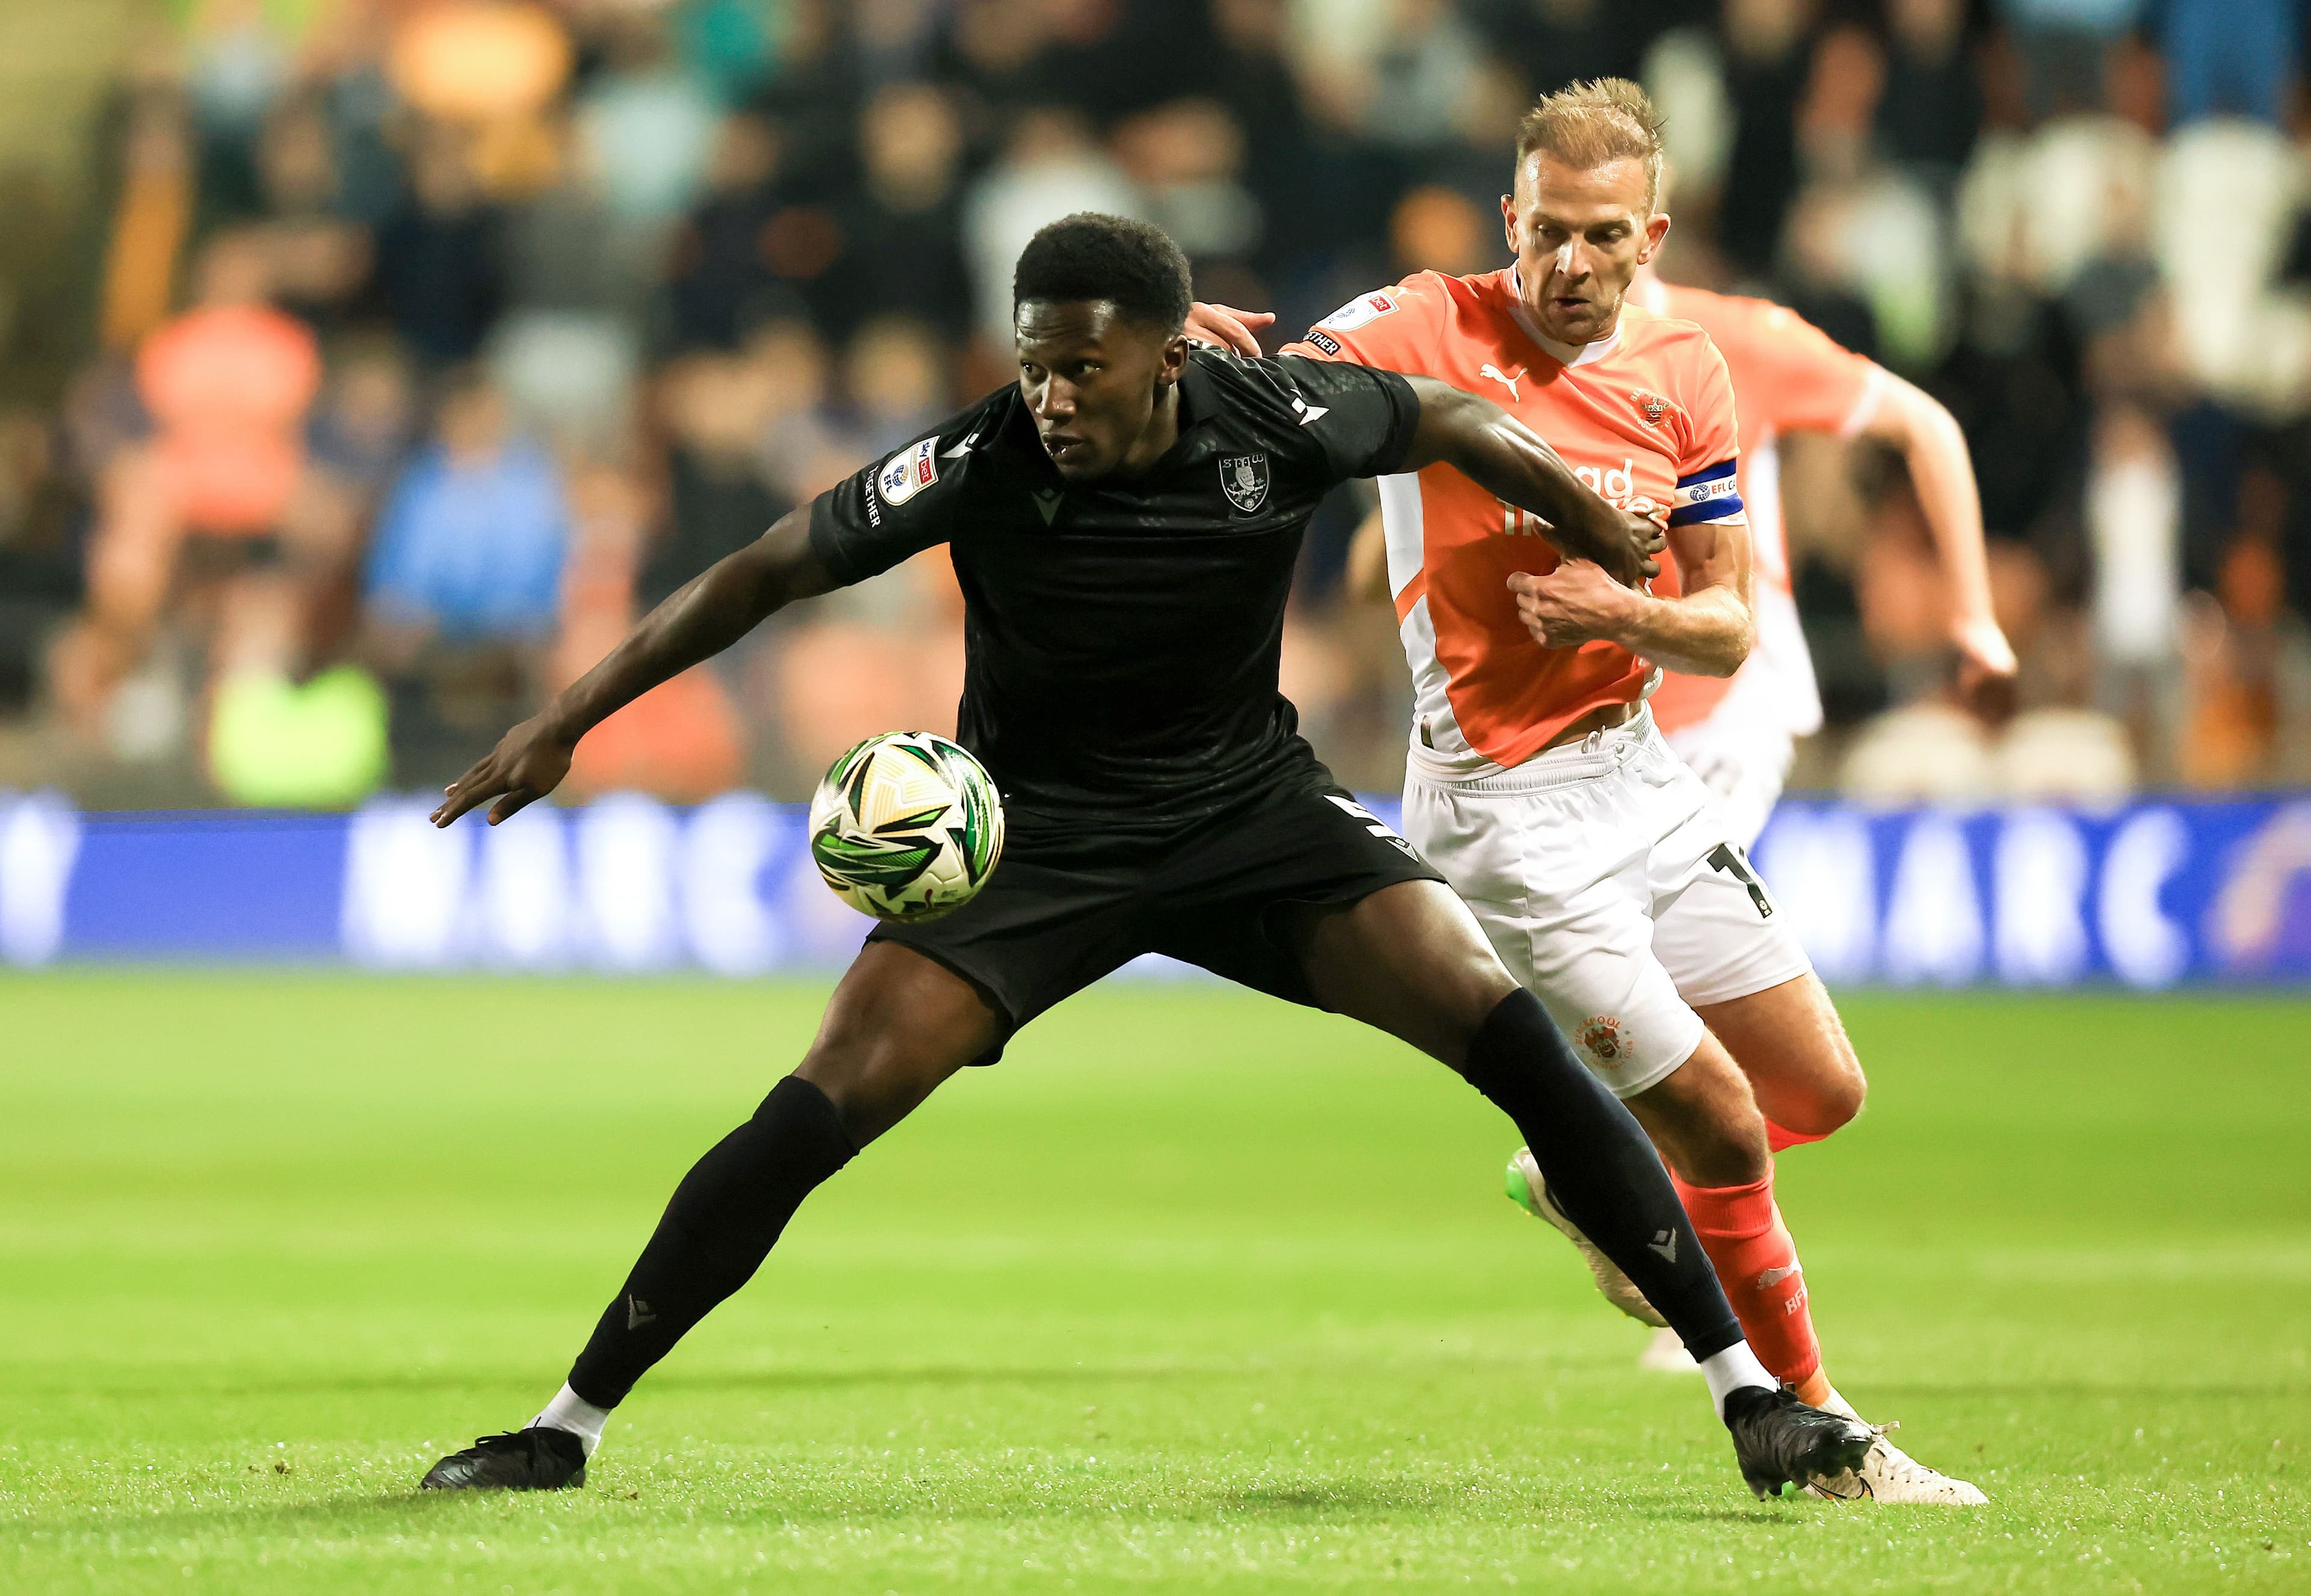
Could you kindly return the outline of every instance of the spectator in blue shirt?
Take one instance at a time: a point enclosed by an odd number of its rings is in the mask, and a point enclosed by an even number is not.
[[[2229,115],[2254,118],[2276,126],[2283,124],[2289,95],[2299,67],[2300,11],[2290,0],[2169,0],[2162,30],[2168,66],[2170,124],[2177,127],[2209,116]]]
[[[512,433],[504,397],[493,388],[476,379],[456,387],[441,404],[434,443],[422,451],[398,478],[379,516],[367,575],[367,598],[373,615],[390,630],[461,641],[542,641],[552,633],[559,615],[561,579],[571,537],[568,513],[556,466],[545,449]]]

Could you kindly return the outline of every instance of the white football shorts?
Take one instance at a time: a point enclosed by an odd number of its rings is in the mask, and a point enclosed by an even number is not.
[[[1700,781],[1665,745],[1646,710],[1626,724],[1539,754],[1514,769],[1467,776],[1416,745],[1410,751],[1402,819],[1404,833],[1468,903],[1511,972],[1538,995],[1592,1071],[1622,1098],[1650,1088],[1693,1055],[1705,1031],[1695,1007],[1753,994],[1808,972],[1810,963]]]

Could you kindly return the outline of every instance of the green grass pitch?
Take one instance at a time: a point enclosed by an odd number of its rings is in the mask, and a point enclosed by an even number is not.
[[[65,974],[0,981],[0,1590],[862,1592],[1545,1588],[1556,1592],[2311,1590],[2311,1002],[1856,996],[1846,1011],[1876,1085],[1871,1112],[1836,1140],[1786,1156],[1781,1182],[1835,1377],[1920,1456],[1976,1478],[1994,1502],[1971,1513],[1749,1499],[1696,1380],[1636,1372],[1642,1332],[1597,1301],[1569,1248],[1498,1195],[1512,1129],[1448,1073],[1346,1023],[1226,990],[1100,990],[1034,1025],[999,1070],[969,1072],[811,1201],[763,1273],[678,1351],[619,1413],[586,1490],[551,1497],[420,1498],[411,1487],[439,1452],[521,1421],[554,1388],[685,1166],[799,1056],[823,996],[816,987],[344,980],[317,975]]]

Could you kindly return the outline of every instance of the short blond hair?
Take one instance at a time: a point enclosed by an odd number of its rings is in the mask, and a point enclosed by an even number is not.
[[[1518,170],[1535,152],[1544,152],[1569,166],[1585,170],[1626,158],[1642,162],[1646,175],[1646,205],[1649,212],[1657,201],[1663,160],[1662,118],[1640,85],[1626,78],[1609,77],[1574,83],[1540,99],[1521,121],[1517,146]]]

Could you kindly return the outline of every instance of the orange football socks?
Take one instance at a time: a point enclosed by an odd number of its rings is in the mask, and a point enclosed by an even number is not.
[[[1755,1352],[1774,1376],[1810,1401],[1809,1387],[1827,1387],[1820,1378],[1820,1351],[1809,1311],[1804,1278],[1793,1243],[1774,1200],[1772,1174],[1752,1184],[1702,1189],[1673,1178],[1677,1192]]]

